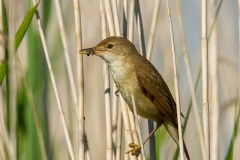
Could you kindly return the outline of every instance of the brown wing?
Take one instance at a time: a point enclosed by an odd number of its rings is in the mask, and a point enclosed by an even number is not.
[[[167,85],[161,76],[151,63],[147,61],[147,65],[144,70],[138,70],[137,75],[138,80],[143,92],[155,105],[158,109],[165,117],[164,117],[172,122],[177,125],[177,121],[176,106],[175,102],[171,94]]]

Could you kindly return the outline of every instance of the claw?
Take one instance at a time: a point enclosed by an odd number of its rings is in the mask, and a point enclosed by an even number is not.
[[[118,98],[119,94],[118,96],[119,91],[118,88],[115,92],[115,94]]]
[[[140,152],[141,146],[139,144],[131,143],[129,145],[130,148],[133,148],[125,152],[125,154],[129,154],[130,153],[134,156],[138,156]]]

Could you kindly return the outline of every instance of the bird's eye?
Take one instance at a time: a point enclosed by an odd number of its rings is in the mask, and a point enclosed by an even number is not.
[[[108,44],[107,48],[110,49],[114,48],[113,47],[113,44]]]

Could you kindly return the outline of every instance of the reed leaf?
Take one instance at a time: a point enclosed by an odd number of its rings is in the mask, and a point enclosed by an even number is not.
[[[239,113],[238,102],[239,104],[237,97],[239,96],[237,95],[236,97],[235,110],[234,122],[233,131],[230,143],[228,149],[228,151],[226,155],[225,160],[232,160],[233,158],[234,147],[235,141],[237,134],[238,128],[239,118],[240,114],[239,116],[240,111]]]
[[[192,106],[192,99],[191,99],[189,104],[187,113],[185,117],[185,120],[183,126],[183,135],[184,135],[186,127],[189,117]],[[200,67],[198,74],[197,80],[195,86],[195,93],[197,88],[197,87],[199,83],[201,75],[201,69]],[[175,160],[177,160],[179,155],[179,147],[177,147],[175,151],[174,155],[172,159]]]
[[[27,13],[24,18],[15,36],[14,42],[15,46],[14,45],[16,51],[21,43],[24,36],[28,28],[34,14],[36,10],[39,3],[39,2],[31,8]],[[1,85],[4,78],[6,74],[6,64],[7,60],[6,58],[6,54],[5,52],[5,57],[1,65],[0,66],[0,85]],[[2,12],[3,16],[3,20],[4,28],[6,28],[6,32],[8,30],[7,17],[6,9],[4,5],[3,6]]]

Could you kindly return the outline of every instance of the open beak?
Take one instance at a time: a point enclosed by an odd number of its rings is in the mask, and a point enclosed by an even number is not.
[[[94,52],[93,48],[86,48],[88,49],[83,49],[78,51],[79,54],[87,54],[88,57],[91,53],[93,56]]]

